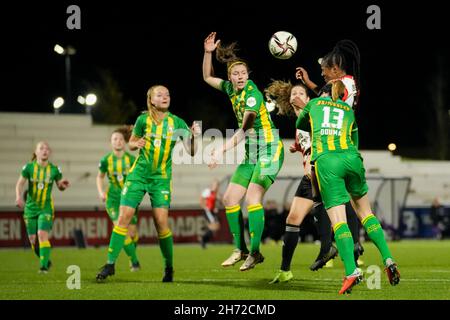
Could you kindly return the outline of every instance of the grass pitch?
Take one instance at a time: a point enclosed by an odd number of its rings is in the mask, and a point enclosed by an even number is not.
[[[450,241],[410,241],[390,242],[390,248],[399,265],[399,269],[402,277],[399,285],[395,287],[390,286],[382,267],[379,255],[374,245],[368,241],[364,244],[365,252],[362,258],[365,264],[362,268],[368,280],[355,287],[350,296],[339,296],[337,293],[340,288],[343,276],[343,265],[339,257],[334,260],[334,267],[321,269],[317,272],[310,272],[309,266],[317,255],[319,247],[313,244],[299,244],[293,259],[292,268],[294,279],[287,283],[269,285],[268,283],[279,268],[281,259],[281,244],[263,244],[261,251],[266,259],[252,270],[244,272],[239,271],[240,262],[233,267],[223,268],[220,264],[232,252],[232,245],[209,245],[207,249],[203,249],[198,245],[175,245],[174,253],[175,271],[173,283],[161,283],[163,268],[161,255],[158,246],[138,246],[138,254],[143,270],[132,274],[129,270],[127,257],[122,252],[116,265],[116,275],[107,279],[105,283],[96,283],[95,276],[99,269],[106,261],[107,247],[82,249],[70,248],[54,248],[51,257],[54,265],[48,274],[38,274],[39,263],[37,258],[30,249],[0,249],[0,299],[114,299],[189,300],[329,300],[364,299],[401,300],[421,299],[450,300]],[[81,273],[80,289],[68,289],[67,282],[68,277],[67,268],[71,265],[79,266]],[[381,269],[380,289],[368,289],[368,283],[376,284],[367,269],[369,265],[378,265]]]

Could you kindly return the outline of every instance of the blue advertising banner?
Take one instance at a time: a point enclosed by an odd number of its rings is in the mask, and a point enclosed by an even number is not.
[[[436,238],[450,236],[450,207],[441,207],[437,214],[432,215],[431,211],[431,207],[406,207],[401,211],[399,232],[401,238]]]

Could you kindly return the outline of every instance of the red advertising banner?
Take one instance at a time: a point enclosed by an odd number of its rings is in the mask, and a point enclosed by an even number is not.
[[[112,224],[105,211],[63,211],[61,212],[56,212],[50,239],[52,246],[68,246],[75,245],[74,230],[81,230],[89,246],[105,245],[109,244],[109,240],[112,230]],[[207,228],[207,223],[202,210],[170,210],[169,215],[169,225],[173,235],[175,243],[196,243]],[[29,246],[26,231],[21,212],[0,212],[0,247],[12,247]],[[157,243],[157,232],[154,224],[151,210],[139,210],[138,227],[139,239],[139,243]],[[216,231],[212,240],[214,242],[231,242],[232,240],[228,228],[224,211],[219,211],[219,216],[221,223],[221,228]]]

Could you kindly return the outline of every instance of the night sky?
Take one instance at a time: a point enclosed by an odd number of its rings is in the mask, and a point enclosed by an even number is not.
[[[322,1],[300,2],[272,1],[270,5],[240,1],[235,3],[249,3],[230,10],[232,2],[211,1],[203,6],[177,5],[168,1],[160,3],[145,1],[125,1],[117,2],[95,1],[48,1],[55,4],[17,3],[2,6],[0,20],[2,48],[1,74],[4,81],[0,111],[51,112],[53,99],[65,95],[64,58],[53,52],[55,43],[74,46],[78,53],[72,57],[72,91],[74,96],[87,92],[98,84],[100,70],[109,70],[127,99],[132,100],[142,111],[146,106],[146,91],[152,84],[164,84],[170,89],[172,98],[171,111],[188,121],[206,119],[204,127],[236,128],[236,122],[227,96],[208,86],[202,79],[203,40],[213,30],[224,43],[238,41],[241,49],[240,55],[250,62],[251,77],[261,90],[273,79],[294,80],[295,66],[303,66],[308,70],[311,79],[319,85],[323,84],[317,59],[330,51],[338,40],[350,39],[357,43],[361,52],[362,87],[360,105],[357,113],[361,149],[385,149],[388,143],[395,142],[399,147],[398,152],[424,149],[433,137],[433,116],[430,108],[432,89],[430,85],[438,69],[437,56],[442,55],[446,85],[448,89],[449,63],[448,18],[442,2],[420,6],[410,2],[392,4],[378,1],[354,3],[343,1],[326,2]],[[299,45],[297,53],[289,60],[277,60],[270,55],[267,44],[271,35],[278,30],[291,31],[297,38]],[[71,4],[78,4],[81,9],[81,30],[67,30],[66,25],[66,7]],[[381,9],[381,30],[370,30],[366,27],[367,7],[371,4],[378,4]],[[292,138],[295,120],[271,115],[284,138]],[[225,66],[215,63],[216,76],[226,77]],[[124,121],[132,124],[137,114]]]

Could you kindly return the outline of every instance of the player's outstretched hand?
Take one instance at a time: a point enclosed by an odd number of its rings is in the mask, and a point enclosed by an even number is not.
[[[62,191],[68,188],[70,185],[69,181],[67,179],[63,179],[59,181],[58,186],[61,191]]]
[[[309,82],[310,82],[309,76],[307,71],[302,67],[298,67],[297,66],[295,75],[296,79],[300,80],[305,84]]]
[[[298,151],[297,147],[295,143],[294,143],[289,147],[289,151],[292,153],[294,153]]]
[[[217,32],[211,32],[207,37],[204,42],[204,48],[205,52],[211,53],[212,52],[215,50],[220,42],[220,40],[215,41],[216,33]]]

